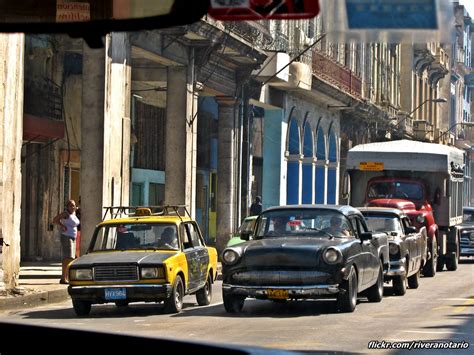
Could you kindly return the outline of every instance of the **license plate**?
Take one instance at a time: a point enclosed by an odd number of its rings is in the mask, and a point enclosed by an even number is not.
[[[124,288],[112,288],[108,289],[105,289],[105,299],[108,300],[125,300],[126,298],[126,289]]]
[[[288,290],[273,289],[269,289],[268,288],[267,293],[268,298],[273,299],[288,299],[289,293],[288,295]]]

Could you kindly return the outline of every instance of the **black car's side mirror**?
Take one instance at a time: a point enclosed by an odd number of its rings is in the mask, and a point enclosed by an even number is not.
[[[408,234],[416,233],[417,231],[416,227],[414,226],[409,226],[405,227],[405,233]]]
[[[248,239],[249,241],[252,234],[251,232],[242,232],[240,235],[240,239],[248,241]]]
[[[363,241],[367,240],[371,240],[373,236],[372,233],[373,232],[364,232],[360,234],[360,240]]]

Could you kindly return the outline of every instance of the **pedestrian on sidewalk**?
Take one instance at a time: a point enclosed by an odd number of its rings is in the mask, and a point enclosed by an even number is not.
[[[60,236],[62,253],[62,276],[60,282],[62,284],[68,284],[67,269],[68,264],[75,258],[76,251],[75,244],[78,232],[78,226],[80,221],[76,215],[76,202],[72,199],[67,202],[65,210],[53,219],[53,223],[59,225],[61,229],[61,238]]]
[[[256,196],[254,203],[253,202],[250,208],[250,216],[259,215],[262,211],[262,207],[261,198],[260,196]]]

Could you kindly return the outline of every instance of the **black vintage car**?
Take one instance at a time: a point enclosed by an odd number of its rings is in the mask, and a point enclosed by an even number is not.
[[[387,233],[389,241],[389,246],[390,268],[385,277],[386,281],[392,281],[394,295],[403,295],[406,293],[407,285],[412,289],[418,288],[419,284],[420,273],[428,258],[427,245],[427,236],[426,227],[422,227],[418,232],[416,227],[412,225],[408,216],[401,210],[393,208],[377,207],[358,208],[366,219],[368,226],[372,231],[383,232]]]
[[[351,312],[355,310],[358,293],[364,292],[370,302],[380,302],[383,296],[384,271],[387,271],[389,262],[387,237],[385,233],[370,233],[362,214],[355,208],[347,206],[307,205],[294,205],[269,208],[263,212],[257,220],[252,240],[236,246],[225,249],[222,254],[223,292],[223,300],[226,311],[232,313],[241,311],[246,298],[281,300],[296,299],[316,299],[324,297],[336,298],[338,307],[342,312]],[[242,238],[248,238],[250,234],[243,234]]]
[[[460,256],[474,256],[474,207],[463,207],[463,222],[460,227]]]

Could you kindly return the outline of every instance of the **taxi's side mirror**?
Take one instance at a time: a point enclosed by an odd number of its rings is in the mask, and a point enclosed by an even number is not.
[[[372,232],[364,232],[360,234],[360,239],[361,241],[370,240],[373,238]]]

